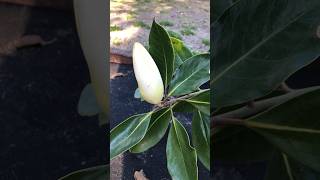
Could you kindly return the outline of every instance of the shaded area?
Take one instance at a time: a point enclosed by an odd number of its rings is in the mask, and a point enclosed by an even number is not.
[[[213,160],[213,170],[211,171],[211,175],[213,180],[263,180],[266,172],[266,162],[244,163],[220,162],[214,161],[214,155],[211,160]],[[309,65],[301,69],[291,76],[286,82],[289,86],[294,89],[310,87],[311,86],[320,86],[320,58]],[[237,149],[234,150],[237,151]]]
[[[5,17],[8,12],[12,13],[16,12],[17,16],[10,16],[14,18],[22,18],[20,10],[28,11],[28,18],[24,21],[26,25],[25,30],[21,30],[23,35],[33,34],[40,35],[46,42],[55,39],[54,42],[45,46],[37,46],[20,49],[10,55],[0,56],[0,174],[0,179],[20,180],[29,179],[56,179],[72,171],[100,164],[104,164],[107,160],[106,127],[99,127],[96,117],[90,118],[80,117],[77,112],[77,105],[80,94],[83,88],[89,81],[89,74],[80,46],[75,27],[73,13],[55,10],[24,7],[1,4],[0,16]],[[2,23],[0,28],[2,32],[6,28],[10,28],[5,35],[1,32],[0,36],[5,38],[15,31],[20,27]],[[8,23],[21,21],[16,19],[10,19]],[[20,33],[12,38],[19,38]]]

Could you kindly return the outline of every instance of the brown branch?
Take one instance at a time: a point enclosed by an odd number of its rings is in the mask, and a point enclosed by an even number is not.
[[[294,91],[293,89],[288,86],[285,82],[282,82],[279,87],[278,89],[283,92],[288,93]]]
[[[213,117],[212,116],[211,121],[210,127],[213,128],[220,126],[237,125],[239,125],[244,126],[245,124],[243,119],[239,119],[223,117]]]
[[[182,101],[191,97],[193,97],[200,94],[201,93],[206,91],[209,89],[205,89],[203,90],[197,91],[189,94],[178,97],[172,97],[174,96],[167,97],[159,104],[154,106],[153,109],[153,111],[157,111],[163,108],[164,108],[172,106],[178,102],[178,101]]]

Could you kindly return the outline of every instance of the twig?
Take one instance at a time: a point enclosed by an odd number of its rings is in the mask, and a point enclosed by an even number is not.
[[[200,94],[201,93],[206,92],[204,91],[208,91],[208,89],[204,89],[204,90],[197,91],[189,94],[178,97],[176,97],[170,96],[165,98],[160,104],[156,105],[153,107],[153,111],[156,111],[163,108],[169,107],[177,103],[178,101],[182,101],[191,97],[193,97]]]
[[[279,87],[278,89],[286,93],[288,93],[294,91],[293,89],[288,86],[285,82],[282,82]]]
[[[8,55],[12,53],[17,50],[17,49],[26,47],[31,46],[39,45],[44,46],[52,43],[57,39],[54,39],[50,41],[45,41],[38,35],[27,35],[23,36],[10,42],[4,46],[2,47],[0,47],[0,54],[3,54]]]
[[[212,117],[211,120],[211,125],[210,123],[211,128],[214,128],[218,126],[235,125],[239,125],[244,126],[245,124],[243,119],[228,118],[226,117]]]

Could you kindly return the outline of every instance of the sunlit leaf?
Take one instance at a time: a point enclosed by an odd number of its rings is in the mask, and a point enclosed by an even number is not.
[[[196,150],[197,154],[197,155],[206,168],[210,170],[210,120],[209,115],[206,115],[200,112],[201,111],[196,111],[194,114],[192,122],[192,142]]]
[[[147,150],[155,145],[162,139],[166,132],[171,118],[171,108],[165,108],[161,110],[152,114],[151,120],[146,134],[142,140],[137,144],[130,149],[130,152],[137,153],[143,152]]]
[[[179,121],[174,118],[173,119],[168,137],[167,144],[166,152],[167,156],[167,166],[170,174],[173,180],[198,180],[198,174],[197,159],[196,150],[192,147],[190,145],[189,137],[185,129]]]
[[[200,54],[192,57],[184,61],[184,63],[176,70],[175,75],[170,84],[169,89],[168,95],[171,96],[178,96],[182,95],[196,91],[199,87],[210,79],[209,73],[210,65],[210,55],[208,54]]]
[[[159,69],[164,85],[165,89],[167,86],[172,79],[174,64],[174,50],[169,36],[166,30],[160,25],[154,21],[153,21],[151,29],[149,36],[149,52],[155,61]]]
[[[152,112],[149,113],[141,114],[129,117],[129,118],[125,120],[110,131],[110,159],[114,159],[113,158],[129,149],[141,141],[145,135],[148,129],[149,124]]]

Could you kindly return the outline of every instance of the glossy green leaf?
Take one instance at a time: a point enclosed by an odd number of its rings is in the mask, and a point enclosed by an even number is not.
[[[281,95],[281,94],[277,96],[272,96],[269,98],[258,101],[257,100],[254,104],[255,108],[252,108],[246,105],[242,105],[240,106],[238,105],[224,108],[220,110],[215,113],[215,117],[222,117],[235,118],[244,117],[246,118],[266,110],[283,103],[289,100],[300,96],[309,92],[311,92],[320,88],[320,86],[314,86],[316,87],[312,87],[295,90],[289,93],[288,93]],[[216,116],[216,113],[220,113],[218,114]]]
[[[167,166],[170,174],[173,180],[198,180],[198,174],[197,159],[196,150],[192,147],[190,145],[189,137],[186,130],[180,122],[173,117],[171,126],[168,137],[166,150],[167,160]]]
[[[149,123],[151,118],[152,112],[148,112],[150,113],[141,114],[129,117],[129,118],[125,120],[110,131],[110,159],[114,159],[113,158],[129,149],[141,141],[145,135],[148,129]]]
[[[291,159],[288,159],[292,174],[293,174],[294,180],[319,180],[320,178],[320,172],[317,172],[307,167],[302,165]]]
[[[184,45],[183,41],[180,40],[176,38],[170,37],[174,49],[175,55],[175,60],[174,69],[178,68],[184,61],[193,56],[193,55],[189,48],[188,48]]]
[[[274,107],[271,109],[254,117],[250,118],[245,122],[246,126],[254,130],[265,137],[269,141],[277,147],[291,158],[317,171],[320,171],[320,146],[319,142],[320,136],[320,128],[319,117],[320,113],[319,109],[320,99],[320,89],[315,90],[301,95]]]
[[[320,55],[320,38],[318,33],[320,18],[320,1],[316,0],[306,0],[308,1],[294,0],[287,1],[281,0],[241,0],[226,10],[222,16],[214,23],[212,28],[213,44],[212,54],[211,85],[215,92],[213,98],[214,100],[213,107],[222,107],[241,103],[261,97],[269,93],[285,80],[293,73],[315,60]]]
[[[157,112],[152,114],[151,120],[148,129],[147,133],[141,141],[130,149],[130,152],[135,153],[140,153],[145,151],[154,146],[162,139],[166,132],[171,118],[171,108],[165,108]]]
[[[291,159],[283,153],[277,151],[273,153],[273,156],[268,162],[267,170],[265,180],[273,180],[277,179],[286,180],[319,180],[320,178],[320,173],[312,170],[310,168],[306,167],[299,163]]]
[[[233,4],[235,0],[216,0],[211,3],[210,4],[211,8],[210,6],[211,13],[210,11],[210,21],[212,22],[216,21],[218,17],[220,17],[227,8],[231,7],[232,3]]]
[[[58,179],[61,180],[104,180],[109,179],[109,165],[101,165],[103,166],[98,166],[90,168],[84,169],[77,171],[71,173],[61,178]]]
[[[166,30],[154,20],[152,24],[151,30],[149,36],[149,52],[155,61],[159,69],[164,85],[165,89],[167,86],[172,79],[174,64],[174,50],[169,36]]]
[[[193,145],[195,148],[199,159],[208,170],[210,170],[210,120],[209,115],[206,115],[200,112],[201,111],[196,111],[193,116],[192,125],[192,141]]]
[[[179,103],[178,101],[174,107],[173,106],[173,111],[176,112],[193,112],[197,109],[194,106],[189,103],[185,101],[179,101]]]
[[[184,61],[184,63],[176,70],[175,75],[170,84],[168,96],[178,96],[193,92],[194,91],[198,89],[199,87],[210,79],[209,71],[210,65],[210,55],[208,54],[200,54],[192,57]]]
[[[268,162],[266,175],[265,176],[264,180],[273,180],[277,179],[286,180],[295,180],[293,179],[289,179],[292,178],[292,172],[290,167],[288,170],[284,161],[284,155],[281,153],[277,151],[274,151],[272,156]],[[290,172],[290,178],[289,176],[288,172],[289,174]]]
[[[202,92],[197,95],[187,99],[182,100],[189,103],[197,109],[207,115],[210,115],[210,89],[205,89],[207,90],[201,90]]]
[[[247,128],[240,127],[234,126],[236,127],[226,127],[222,128],[216,133],[211,137],[212,143],[212,150],[214,154],[212,157],[213,160],[233,163],[248,163],[268,160],[272,154],[271,154],[275,147],[269,143],[266,139],[255,132]]]
[[[98,104],[96,100],[96,96],[95,95],[92,87],[91,84],[87,84],[81,93],[78,105],[78,113],[82,116],[92,116],[96,115],[101,111]]]

